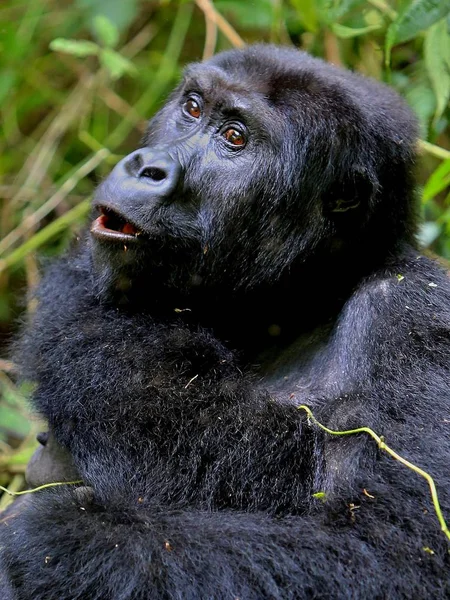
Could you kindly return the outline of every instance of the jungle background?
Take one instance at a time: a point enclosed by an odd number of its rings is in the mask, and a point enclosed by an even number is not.
[[[418,117],[421,130],[418,171],[418,196],[423,218],[420,234],[421,245],[444,259],[450,259],[450,3],[446,0],[214,0],[11,0],[2,0],[0,7],[0,484],[15,492],[23,488],[25,466],[36,446],[35,435],[43,426],[27,405],[29,386],[17,383],[17,374],[8,350],[15,331],[34,309],[28,293],[38,284],[41,264],[62,252],[81,228],[89,210],[89,200],[97,183],[110,171],[117,161],[138,144],[147,120],[160,107],[187,62],[203,60],[218,51],[261,41],[295,46],[334,63],[389,83],[403,95]],[[12,500],[5,494],[0,495],[0,511]]]

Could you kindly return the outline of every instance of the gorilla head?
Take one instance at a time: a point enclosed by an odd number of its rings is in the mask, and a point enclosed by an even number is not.
[[[415,133],[409,112],[393,92],[367,80],[341,71],[297,51],[265,46],[223,53],[205,63],[188,66],[181,83],[162,110],[151,120],[141,148],[123,159],[99,189],[94,204],[98,216],[92,227],[101,288],[125,294],[129,301],[136,287],[148,303],[167,296],[174,300],[201,294],[210,298],[247,294],[252,290],[275,287],[282,279],[284,289],[301,280],[308,285],[309,273],[341,271],[347,261],[372,266],[399,242],[411,237],[411,169]]]

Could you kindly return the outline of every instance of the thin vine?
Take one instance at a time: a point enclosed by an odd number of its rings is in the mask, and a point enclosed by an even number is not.
[[[439,501],[435,483],[431,475],[416,465],[407,460],[396,452],[386,444],[383,437],[378,435],[370,427],[362,427],[350,430],[344,430],[338,431],[330,429],[318,421],[313,414],[310,408],[305,405],[300,405],[297,409],[305,411],[309,419],[316,425],[328,434],[336,436],[353,435],[360,433],[366,433],[375,440],[380,450],[384,451],[396,460],[421,476],[426,480],[429,486],[434,509],[443,533],[450,541],[450,531],[447,525],[442,512]],[[18,496],[37,492],[49,488],[64,485],[73,485],[82,484],[81,480],[76,481],[47,483],[32,489],[17,492],[13,492],[0,485],[0,491],[12,496]]]
[[[376,434],[373,430],[368,427],[361,427],[356,429],[339,431],[331,430],[318,421],[314,416],[310,408],[305,405],[299,405],[298,410],[304,410],[307,414],[309,419],[320,428],[329,434],[338,436],[347,435],[351,435],[361,433],[366,433],[376,441],[379,448],[404,465],[411,470],[419,474],[428,482],[435,511],[442,531],[450,541],[450,531],[443,516],[439,501],[435,483],[431,475],[416,465],[410,462],[401,456],[386,444],[383,437]]]
[[[9,490],[6,488],[0,485],[0,491],[1,491],[11,496],[19,496],[37,492],[48,488],[65,485],[75,485],[83,483],[80,479],[76,481],[60,482],[47,483],[32,489],[14,492]]]

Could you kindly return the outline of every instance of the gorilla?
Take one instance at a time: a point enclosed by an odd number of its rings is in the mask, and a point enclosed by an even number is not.
[[[25,497],[0,523],[0,578],[7,600],[88,600],[435,599],[450,598],[449,541],[440,527],[425,480],[387,455],[364,433],[338,437],[321,430],[299,405],[308,405],[317,421],[334,431],[370,427],[403,457],[430,473],[436,482],[443,515],[450,515],[450,283],[442,267],[417,251],[414,188],[416,122],[396,93],[376,82],[342,70],[296,50],[260,45],[221,53],[205,63],[190,65],[167,103],[150,122],[141,147],[122,160],[95,193],[91,227],[79,244],[49,269],[37,293],[38,309],[15,350],[24,378],[35,383],[33,405],[49,422],[49,434],[41,437],[42,451],[29,472],[34,484],[64,479],[82,483],[49,488]]]

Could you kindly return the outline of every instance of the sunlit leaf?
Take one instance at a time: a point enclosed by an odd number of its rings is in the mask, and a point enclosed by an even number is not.
[[[119,32],[117,27],[106,17],[102,15],[99,15],[94,18],[93,23],[94,30],[98,40],[102,45],[110,48],[114,48],[117,44],[119,39]]]
[[[422,76],[418,78],[415,82],[411,82],[405,92],[406,99],[418,118],[420,126],[420,133],[422,137],[427,138],[429,124],[436,110],[436,102],[434,93],[430,86],[430,82],[422,72]]]
[[[430,28],[425,37],[424,52],[425,65],[436,97],[436,109],[434,119],[436,122],[447,107],[450,96],[450,71],[448,63],[450,59],[450,37],[447,30],[447,19],[443,19]]]
[[[420,32],[426,29],[444,17],[450,14],[450,2],[442,0],[413,0],[404,5],[403,9],[389,27],[386,37],[386,63],[390,63],[390,53],[393,46],[400,43],[407,41],[413,38]]]
[[[426,202],[433,198],[442,191],[450,186],[450,159],[441,163],[437,169],[432,173],[425,185],[423,191],[423,201]]]
[[[291,4],[293,5],[296,10],[299,19],[305,28],[307,30],[314,33],[318,30],[319,18],[317,9],[319,4],[313,0],[291,0]]]
[[[68,54],[80,57],[85,57],[95,55],[97,55],[99,51],[99,46],[93,42],[85,40],[74,40],[62,38],[57,38],[50,42],[49,46],[51,50]]]

